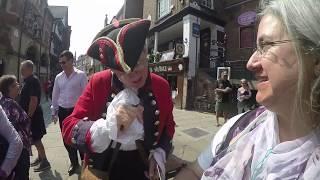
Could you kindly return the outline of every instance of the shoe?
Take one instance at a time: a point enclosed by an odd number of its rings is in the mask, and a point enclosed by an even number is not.
[[[72,174],[76,173],[77,170],[79,166],[79,164],[75,165],[73,165],[71,164],[68,170],[68,172],[69,176],[74,175]]]
[[[38,166],[34,168],[34,172],[37,172],[44,171],[51,168],[50,164],[47,159],[45,159],[41,161]]]
[[[41,159],[39,157],[35,159],[30,165],[32,167],[37,166],[41,161]]]

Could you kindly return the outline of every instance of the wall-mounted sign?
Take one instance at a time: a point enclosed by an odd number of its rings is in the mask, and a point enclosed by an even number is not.
[[[194,23],[192,25],[192,35],[197,38],[200,37],[200,24]]]
[[[252,11],[249,11],[242,13],[240,16],[239,15],[237,20],[239,25],[246,26],[247,26],[255,22],[256,20],[256,12]]]
[[[176,64],[163,64],[159,65],[155,64],[156,65],[151,65],[149,66],[149,70],[150,72],[159,73],[163,73],[168,72],[173,73],[182,72],[184,70],[183,65],[184,64],[180,64],[174,63]]]

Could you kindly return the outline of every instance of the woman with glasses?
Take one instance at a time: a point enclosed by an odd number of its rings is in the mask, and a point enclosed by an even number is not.
[[[145,42],[150,26],[150,21],[141,19],[127,19],[107,26],[101,31],[97,35],[95,39],[89,48],[87,54],[94,59],[99,59],[108,69],[93,75],[92,76],[86,88],[76,104],[74,111],[63,123],[63,134],[65,142],[72,145],[85,152],[86,152],[85,165],[82,175],[82,179],[91,179],[87,177],[92,173],[99,172],[101,178],[106,180],[108,175],[110,180],[122,180],[131,179],[136,180],[153,179],[158,179],[165,174],[165,161],[171,150],[172,146],[171,141],[173,137],[175,126],[172,113],[173,109],[173,105],[169,85],[167,81],[161,77],[148,71],[147,49],[145,47]],[[116,137],[123,137],[133,129],[139,129],[134,127],[140,127],[142,137],[119,144]],[[111,118],[116,119],[115,123],[110,123],[101,116],[106,116],[106,119]],[[130,91],[132,94],[125,96],[120,95],[124,93]],[[129,102],[129,99],[134,99],[135,102]],[[117,110],[111,112],[108,108]]]
[[[0,104],[3,108],[9,120],[12,124],[20,136],[23,143],[23,149],[17,164],[14,170],[15,174],[15,179],[20,180],[25,180],[29,179],[30,156],[31,152],[31,134],[30,127],[31,121],[27,114],[15,100],[19,94],[20,89],[16,77],[13,75],[5,75],[0,78],[0,91],[3,95],[0,99]]]
[[[226,179],[231,180],[250,179],[254,180],[261,179],[319,179],[320,171],[320,131],[319,127],[320,119],[320,12],[320,1],[310,0],[271,0],[261,2],[261,12],[259,16],[259,23],[257,37],[257,50],[252,55],[247,64],[247,68],[255,74],[257,81],[256,87],[257,91],[256,100],[263,106],[257,109],[230,119],[215,136],[209,148],[200,155],[197,161],[190,165],[178,175],[176,179]]]

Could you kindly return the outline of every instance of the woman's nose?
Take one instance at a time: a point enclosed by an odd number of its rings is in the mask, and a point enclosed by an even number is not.
[[[248,61],[246,66],[248,70],[253,72],[260,68],[261,68],[260,55],[259,57],[257,52],[254,52],[251,56],[249,60]]]

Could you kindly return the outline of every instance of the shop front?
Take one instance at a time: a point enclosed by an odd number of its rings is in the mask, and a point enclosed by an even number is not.
[[[172,98],[175,106],[176,108],[183,109],[186,107],[187,85],[187,80],[186,76],[188,64],[188,59],[184,58],[183,59],[179,59],[163,61],[162,62],[154,63],[149,64],[149,71],[159,75],[166,79],[168,81],[171,91]]]

